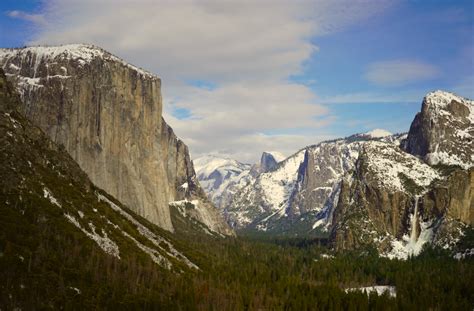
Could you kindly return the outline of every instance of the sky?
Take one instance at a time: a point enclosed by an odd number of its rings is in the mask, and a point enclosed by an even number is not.
[[[394,133],[407,132],[425,94],[433,90],[441,89],[474,99],[474,1],[414,0],[381,0],[245,1],[57,0],[1,0],[0,5],[0,47],[46,44],[88,43],[97,45],[120,57],[157,75],[162,79],[163,111],[166,120],[189,147],[193,158],[209,153],[224,155],[249,163],[257,161],[263,151],[277,151],[290,155],[307,145],[321,141],[382,128]]]

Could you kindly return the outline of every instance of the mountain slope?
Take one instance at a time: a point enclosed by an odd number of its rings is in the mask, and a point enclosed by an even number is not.
[[[42,130],[33,125],[15,109],[21,105],[18,97],[0,69],[0,175],[0,279],[0,305],[15,307],[25,304],[54,307],[55,301],[40,301],[43,296],[56,296],[66,300],[81,294],[88,296],[108,293],[104,277],[117,279],[129,277],[136,274],[132,270],[140,266],[151,273],[148,277],[156,278],[159,271],[183,272],[198,271],[199,267],[184,254],[183,249],[187,251],[181,242],[176,243],[169,233],[157,227],[131,211],[105,192],[93,185],[87,176],[63,148],[52,142]],[[112,294],[118,302],[125,299],[117,292]],[[94,269],[104,269],[101,274],[94,274]],[[142,282],[144,278],[138,277],[136,282]]]
[[[8,79],[13,83],[20,94],[22,101],[20,109],[30,121],[39,126],[55,142],[65,146],[66,151],[76,160],[92,181],[142,216],[165,229],[172,231],[169,203],[181,200],[200,200],[205,215],[198,215],[201,220],[212,214],[213,228],[224,234],[232,234],[216,210],[207,200],[198,183],[186,145],[180,141],[162,118],[161,79],[127,63],[115,56],[97,47],[86,45],[66,45],[54,47],[34,47],[19,49],[0,49],[0,65],[6,71]],[[188,185],[185,192],[182,185]]]

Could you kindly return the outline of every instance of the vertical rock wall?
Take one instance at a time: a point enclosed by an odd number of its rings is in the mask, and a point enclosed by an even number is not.
[[[32,122],[40,127],[57,143],[64,145],[69,154],[76,160],[94,183],[152,222],[168,230],[173,231],[168,203],[183,198],[187,194],[179,193],[177,187],[196,178],[186,145],[175,136],[172,130],[162,118],[161,80],[157,77],[131,65],[97,47],[82,45],[68,45],[57,47],[38,47],[0,50],[0,65],[7,73],[8,78],[16,85],[25,104],[21,109]]]

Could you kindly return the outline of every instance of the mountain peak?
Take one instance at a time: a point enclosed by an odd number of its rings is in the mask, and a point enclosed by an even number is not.
[[[474,142],[472,138],[474,137],[474,101],[451,93],[437,90],[426,95],[423,101],[421,112],[417,114],[410,128],[405,149],[411,154],[422,157],[431,165],[443,164],[448,165],[456,165],[466,169],[474,165],[474,156],[471,154],[474,149]]]
[[[198,175],[206,176],[210,176],[214,171],[220,168],[241,167],[247,166],[246,165],[228,157],[221,155],[211,154],[207,154],[193,160],[194,167]]]
[[[472,101],[470,101],[462,97],[450,92],[440,90],[436,90],[427,94],[425,97],[425,102],[442,107],[446,106],[453,101],[453,100],[458,102],[465,103],[470,102],[472,106]]]
[[[278,163],[285,159],[285,156],[278,152],[274,152],[266,151],[262,153],[262,154],[258,168],[259,173],[262,173],[270,171],[276,167]]]
[[[264,151],[262,154],[262,158],[264,154],[270,155],[278,162],[280,162],[287,158],[286,157],[286,156],[281,153],[277,151]]]

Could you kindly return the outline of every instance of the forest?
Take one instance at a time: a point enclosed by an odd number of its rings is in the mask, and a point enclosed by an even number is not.
[[[373,248],[355,252],[333,253],[319,240],[243,237],[222,239],[203,235],[184,235],[174,243],[187,248],[187,253],[201,270],[178,273],[160,268],[147,258],[132,255],[120,260],[105,254],[79,232],[54,224],[33,224],[14,209],[1,208],[0,227],[0,279],[0,305],[7,310],[16,305],[26,309],[66,309],[217,310],[443,310],[471,310],[474,303],[474,259],[455,260],[450,252],[426,247],[419,256],[404,261],[381,258]],[[391,285],[396,287],[396,297],[357,292],[345,292],[344,289],[374,285]],[[23,230],[14,236],[9,230],[17,230],[19,223]],[[464,242],[471,245],[473,236],[471,231]]]

